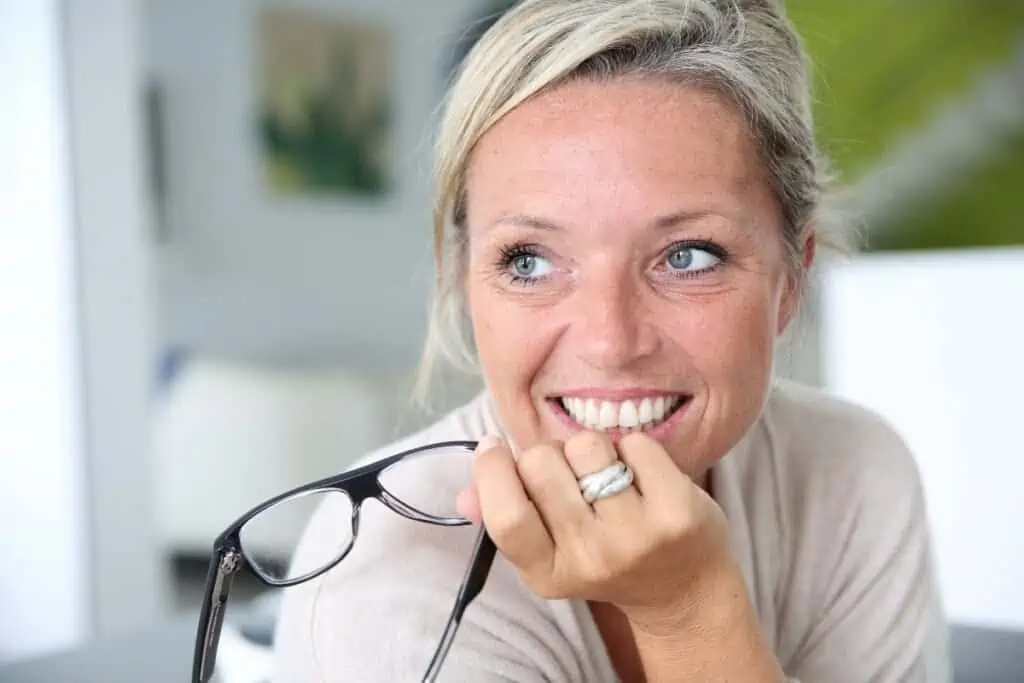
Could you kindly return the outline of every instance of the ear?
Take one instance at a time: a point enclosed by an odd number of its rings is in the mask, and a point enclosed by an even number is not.
[[[816,256],[816,234],[814,230],[809,230],[801,249],[800,259],[803,270],[800,277],[788,277],[779,308],[779,315],[777,323],[777,334],[781,335],[785,332],[799,308],[800,302],[803,296],[804,281],[806,273],[810,272]]]
[[[812,229],[809,230],[804,244],[803,253],[803,264],[805,271],[810,271],[814,263],[816,256],[816,231]]]

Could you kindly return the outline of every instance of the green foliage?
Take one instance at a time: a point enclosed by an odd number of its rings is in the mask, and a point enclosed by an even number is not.
[[[1009,140],[1005,148],[987,164],[954,186],[943,197],[941,202],[928,206],[890,229],[877,231],[869,241],[868,247],[873,250],[941,249],[1003,246],[1024,244],[1024,130],[1014,138]]]
[[[926,123],[944,102],[966,92],[985,68],[1006,64],[1024,41],[1024,0],[787,0],[786,7],[809,49],[815,69],[815,114],[819,134],[842,179],[850,181],[877,162],[902,135]],[[946,192],[939,202],[924,208],[900,225],[872,227],[871,249],[904,249],[1021,244],[1024,219],[1020,190],[1024,187],[1024,154],[1020,139],[1008,141],[1005,152]]]
[[[939,104],[965,90],[984,67],[1005,63],[1024,38],[1024,2],[1003,0],[939,0],[919,1],[897,0],[788,0],[787,7],[810,52],[815,71],[816,117],[818,129],[836,165],[844,174],[852,174],[879,157],[900,134],[924,123]]]

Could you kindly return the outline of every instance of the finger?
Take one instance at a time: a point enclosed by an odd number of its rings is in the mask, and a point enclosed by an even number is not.
[[[515,460],[507,445],[502,442],[495,445],[482,442],[474,461],[474,481],[484,524],[496,545],[510,562],[524,571],[528,571],[540,565],[550,565],[554,550],[554,545],[540,514],[524,488],[518,473]]]
[[[658,441],[641,432],[635,432],[625,436],[618,444],[619,457],[634,471],[634,485],[639,494],[646,502],[671,501],[677,503],[689,482],[688,478],[680,469]]]
[[[459,491],[456,497],[456,510],[458,514],[474,523],[478,523],[482,522],[482,512],[478,495],[475,486],[471,484]]]
[[[620,458],[617,450],[611,439],[607,435],[597,432],[585,431],[576,434],[567,441],[565,448],[566,459],[577,478],[598,472],[616,463]],[[639,504],[639,495],[636,489],[631,486],[624,490],[608,497],[593,501],[590,505],[598,517],[610,514],[620,514]],[[575,483],[580,500],[584,501],[578,478]]]
[[[577,480],[565,457],[561,443],[549,443],[535,446],[521,453],[516,461],[520,477],[527,492],[540,514],[550,535],[556,542],[567,533],[577,533],[585,526],[593,521],[593,512],[580,496]]]

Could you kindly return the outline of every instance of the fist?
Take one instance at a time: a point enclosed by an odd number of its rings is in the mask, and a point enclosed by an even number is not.
[[[615,444],[605,434],[581,431],[566,441],[541,444],[514,455],[505,443],[489,438],[481,442],[474,461],[472,486],[460,494],[458,505],[463,515],[482,521],[502,554],[517,568],[527,586],[546,599],[574,599],[615,604],[634,624],[679,617],[699,598],[703,580],[731,564],[725,517],[713,499],[678,468],[661,444],[642,433],[631,433]],[[578,479],[615,463],[621,459],[634,473],[633,485],[620,493],[589,503],[584,501]]]

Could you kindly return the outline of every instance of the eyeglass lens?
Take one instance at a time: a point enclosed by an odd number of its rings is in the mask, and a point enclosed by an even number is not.
[[[283,500],[249,520],[241,529],[240,536],[242,551],[253,570],[271,584],[278,585],[295,582],[319,572],[335,563],[348,552],[354,543],[357,530],[353,528],[353,501],[345,492],[333,489],[308,492]],[[471,482],[471,461],[468,448],[440,447],[425,450],[400,460],[381,471],[377,478],[385,497],[389,496],[425,517],[442,524],[463,522],[455,508],[456,495]],[[317,543],[299,549],[301,538],[314,514],[331,521],[331,534],[317,534]]]
[[[319,574],[342,560],[356,543],[359,517],[397,512],[420,522],[433,522],[437,526],[422,533],[435,534],[451,533],[444,526],[468,524],[454,509],[457,493],[471,482],[472,450],[466,446],[439,446],[414,453],[383,469],[377,476],[382,501],[391,511],[379,506],[364,508],[345,491],[337,489],[319,489],[300,493],[282,500],[248,520],[239,531],[240,549],[251,570],[270,585],[281,586],[294,585]],[[449,574],[431,576],[428,569],[418,577],[424,589],[415,599],[398,627],[413,633],[434,633],[439,640],[445,634],[449,615],[458,595],[461,577]],[[303,544],[303,536],[315,514],[318,523],[330,525],[330,533],[316,535],[315,543]],[[406,653],[421,660],[436,673],[439,661],[433,661],[435,641],[424,645],[422,653]],[[432,544],[426,543],[421,548],[404,549],[398,561],[416,563],[415,552],[429,552]],[[217,643],[211,642],[203,645],[207,667],[212,665]],[[455,630],[448,628],[449,637],[443,648],[445,653]]]

